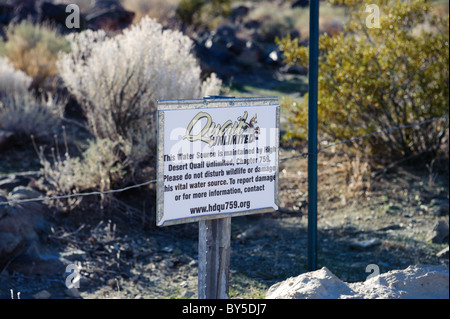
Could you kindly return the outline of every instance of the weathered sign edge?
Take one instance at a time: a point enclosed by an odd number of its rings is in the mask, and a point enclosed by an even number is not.
[[[163,163],[164,147],[164,111],[172,110],[199,109],[203,108],[220,107],[224,108],[231,107],[276,106],[276,126],[279,135],[280,111],[278,97],[260,97],[238,98],[221,98],[219,99],[211,98],[184,100],[157,100],[157,195],[156,222],[157,226],[167,226],[222,218],[229,217],[233,217],[263,213],[276,212],[273,207],[262,208],[238,212],[213,214],[198,216],[174,219],[163,221],[164,215],[164,167]],[[277,207],[279,207],[279,171],[276,169],[275,189],[274,200]],[[276,138],[276,162],[278,167],[279,159],[279,138]]]

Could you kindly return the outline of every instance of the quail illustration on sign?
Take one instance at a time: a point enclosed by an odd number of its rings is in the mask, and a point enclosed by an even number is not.
[[[241,98],[158,101],[158,193],[157,224],[161,226],[248,214],[270,212],[278,209],[278,176],[279,106],[277,97],[267,98]]]

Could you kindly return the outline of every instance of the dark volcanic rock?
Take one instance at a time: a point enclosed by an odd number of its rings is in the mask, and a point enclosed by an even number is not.
[[[0,24],[6,25],[10,23],[14,16],[14,9],[11,5],[5,4],[0,4]]]
[[[121,30],[130,26],[134,18],[135,13],[125,10],[119,2],[115,1],[97,1],[94,7],[87,13],[86,18],[88,27],[95,30],[100,29],[104,29],[110,31],[114,31]]]

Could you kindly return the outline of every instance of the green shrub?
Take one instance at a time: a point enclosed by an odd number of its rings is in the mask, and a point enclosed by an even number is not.
[[[190,25],[194,23],[194,17],[200,10],[204,5],[205,4],[205,0],[181,0],[176,12],[177,17],[184,23],[188,25]]]
[[[184,24],[189,25],[201,25],[208,26],[217,27],[214,22],[217,18],[226,17],[231,13],[231,4],[232,0],[181,0],[178,7],[176,11],[176,15]]]
[[[368,28],[365,23],[366,16],[365,5],[357,1],[341,1],[331,2],[347,6],[351,14],[351,18],[341,33],[331,36],[325,33],[319,37],[319,131],[324,137],[328,136],[335,140],[345,140],[371,132],[414,123],[448,114],[449,100],[449,17],[430,15],[430,0],[394,0],[372,1],[380,7],[380,28]],[[373,154],[378,155],[385,160],[425,153],[433,154],[441,143],[448,128],[448,119],[413,128],[392,131],[375,138],[361,140],[357,143],[369,143]],[[307,122],[307,95],[303,103],[289,102],[292,111],[291,126],[287,137],[305,141]],[[277,41],[289,63],[304,66],[308,66],[308,48],[300,46],[297,40],[287,37]]]

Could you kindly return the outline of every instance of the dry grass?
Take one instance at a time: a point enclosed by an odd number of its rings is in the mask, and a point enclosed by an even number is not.
[[[15,93],[16,92],[20,94],[27,91],[32,81],[31,77],[30,77],[20,70],[16,70],[8,58],[4,57],[0,57],[0,97]]]
[[[0,128],[12,132],[18,137],[23,137],[27,138],[32,135],[39,139],[50,137],[59,124],[63,109],[63,103],[59,100],[50,95],[43,94],[40,98],[36,98],[33,93],[28,90],[32,81],[30,77],[23,72],[14,68],[7,58],[0,57]]]
[[[280,32],[286,34],[293,31],[298,31],[302,40],[309,38],[309,8],[299,8],[301,7],[291,8],[291,3],[287,2],[281,4],[271,1],[259,1],[250,12],[246,19],[261,21],[262,24],[260,32],[271,38],[271,33],[275,34]],[[332,33],[341,28],[346,19],[344,8],[330,5],[327,1],[320,2],[320,20],[319,18],[320,29]]]
[[[51,187],[44,187],[48,195],[64,195],[95,190],[100,191],[109,190],[124,177],[124,173],[121,169],[118,147],[118,142],[113,142],[108,139],[98,139],[94,141],[90,141],[87,148],[83,153],[81,158],[70,156],[65,134],[63,139],[66,141],[64,155],[59,149],[57,140],[51,151],[51,159],[47,158],[44,148],[36,149],[44,172],[45,180]],[[60,211],[69,211],[80,206],[84,199],[83,197],[75,197],[66,199],[58,199],[51,201],[50,205],[57,208]],[[101,209],[110,202],[111,197],[102,194],[100,202]]]
[[[372,194],[372,171],[369,160],[364,153],[348,153],[349,149],[333,147],[325,152],[320,152],[318,158],[318,192],[320,205],[325,209],[334,209],[338,207],[345,207],[361,200],[369,198]],[[291,159],[281,162],[280,177],[280,206],[282,210],[291,211],[301,211],[306,214],[307,200],[308,157]],[[285,158],[296,154],[284,151],[280,153],[280,158]]]
[[[344,161],[344,165],[346,174],[347,188],[343,198],[356,198],[365,197],[370,195],[371,185],[371,169],[369,161],[367,157],[368,151],[364,154],[358,153],[354,156],[346,155],[347,161]]]
[[[15,93],[2,98],[0,102],[0,127],[8,131],[14,132],[18,137],[29,138],[32,134],[38,139],[47,139],[51,137],[60,123],[63,109],[63,103],[57,99],[49,95],[40,98],[36,98],[30,92],[25,92],[21,94]]]

